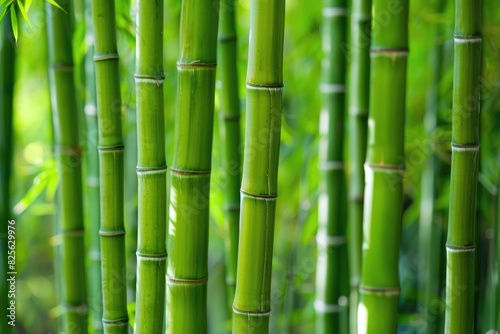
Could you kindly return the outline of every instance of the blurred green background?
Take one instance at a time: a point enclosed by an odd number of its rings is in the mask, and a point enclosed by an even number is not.
[[[318,132],[320,104],[319,84],[321,57],[321,1],[286,0],[284,71],[284,100],[279,178],[279,191],[273,264],[271,333],[312,333],[314,329],[314,279],[316,264],[315,242],[319,175],[318,164]],[[57,174],[51,147],[52,131],[49,96],[44,9],[44,1],[34,1],[29,14],[33,30],[22,22],[17,48],[16,78],[14,104],[14,162],[11,203],[17,226],[17,333],[56,333],[56,317],[60,314],[55,295],[53,260],[53,216],[55,211],[54,196],[57,183]],[[422,333],[425,321],[417,305],[417,240],[420,200],[420,181],[426,158],[436,152],[449,169],[451,128],[450,124],[453,71],[453,1],[446,1],[445,11],[439,14],[435,10],[437,1],[412,0],[410,11],[410,52],[408,70],[405,159],[405,204],[400,263],[401,287],[399,333]],[[500,11],[496,0],[484,0],[482,126],[480,180],[478,210],[484,285],[480,301],[483,311],[479,320],[483,333],[493,326],[490,318],[495,309],[495,298],[488,298],[497,284],[496,274],[488,272],[486,255],[493,247],[493,226],[495,206],[495,185],[499,176],[500,129],[500,23]],[[125,206],[127,231],[133,231],[137,206],[135,166],[136,162],[134,69],[135,47],[135,1],[116,1],[121,75],[123,125],[126,142]],[[214,138],[210,233],[209,325],[212,333],[224,333],[227,328],[224,284],[223,223],[223,199],[224,171],[222,167],[221,144],[216,120]],[[165,102],[167,163],[172,161],[178,42],[180,1],[166,0],[164,37],[165,63]],[[438,84],[439,104],[438,109],[442,124],[431,137],[424,131],[424,117],[433,71],[430,52],[437,42],[444,45],[442,76]],[[244,127],[244,101],[248,35],[249,1],[237,1],[239,84]],[[82,63],[86,50],[81,12],[81,1],[76,1],[77,24],[75,29],[74,48],[79,80],[83,72]],[[134,241],[129,238],[127,245],[129,256],[128,278],[133,286],[135,249]],[[448,181],[444,181],[438,200],[438,209],[446,209],[448,205]],[[442,38],[434,38],[436,26],[442,31]],[[85,131],[81,128],[81,139],[85,146]]]

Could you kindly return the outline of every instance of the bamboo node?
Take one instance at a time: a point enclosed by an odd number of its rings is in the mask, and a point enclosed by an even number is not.
[[[369,163],[365,163],[364,165],[365,169],[369,169],[375,171],[387,173],[397,173],[404,174],[405,168],[404,166],[400,165],[389,165],[381,164]]]
[[[237,36],[234,34],[232,35],[220,35],[218,39],[219,42],[228,42],[235,41],[237,40]]]
[[[480,147],[480,145],[468,145],[453,143],[452,141],[451,145],[452,151],[460,152],[461,151],[479,151]]]
[[[209,175],[211,174],[211,170],[204,170],[206,171],[200,170],[201,171],[195,170],[187,170],[179,169],[171,167],[170,169],[171,173],[183,175]]]
[[[63,71],[70,72],[74,70],[74,68],[73,64],[57,63],[53,63],[55,64],[51,65],[51,69],[55,71]]]
[[[264,84],[251,83],[251,82],[246,81],[247,89],[257,89],[261,88],[268,89],[274,89],[279,90],[283,88],[284,87],[283,83]]]
[[[220,119],[224,121],[239,121],[240,119],[240,115],[238,114],[225,113],[221,113]]]
[[[67,304],[63,304],[65,305],[62,305],[64,310],[67,312],[77,313],[81,314],[85,314],[88,313],[88,306],[87,304],[73,305]]]
[[[446,248],[448,252],[456,253],[461,252],[475,252],[475,245],[464,246],[460,246],[454,245],[446,244]]]
[[[346,237],[344,236],[330,236],[328,235],[324,232],[318,232],[316,236],[316,241],[318,245],[323,246],[341,246],[346,244]]]
[[[123,151],[124,149],[124,145],[119,145],[107,146],[103,146],[99,145],[98,148],[99,151]]]
[[[347,303],[340,305],[342,304],[329,304],[324,302],[320,300],[315,300],[314,303],[314,308],[316,312],[321,313],[337,313],[341,312],[346,308],[348,304]]]
[[[134,77],[136,83],[147,83],[156,84],[157,87],[159,87],[163,84],[165,77],[164,75],[155,76],[145,75],[141,75],[135,74]]]
[[[136,252],[136,255],[139,260],[140,257],[140,259],[148,261],[165,261],[167,257],[167,253],[153,254],[148,254],[144,253]]]
[[[96,116],[97,114],[97,107],[93,104],[85,104],[84,108],[84,112],[86,116]]]
[[[100,181],[99,177],[93,176],[89,176],[86,178],[87,184],[87,186],[92,187],[98,187],[100,183]]]
[[[96,55],[93,58],[94,62],[97,62],[109,60],[118,60],[119,58],[118,54],[114,53],[110,53],[112,54]]]
[[[208,276],[198,279],[181,279],[173,278],[168,275],[166,275],[166,281],[175,284],[195,285],[202,285],[207,283],[208,281]]]
[[[325,7],[327,8],[323,8],[322,13],[323,17],[327,18],[343,16],[347,16],[348,14],[348,12],[347,8],[341,7]]]
[[[344,170],[345,165],[343,161],[324,161],[320,163],[319,168],[319,169],[324,171],[339,170]]]
[[[115,325],[119,326],[123,324],[128,324],[128,317],[124,318],[111,320],[102,318],[102,322],[109,325]]]
[[[84,230],[82,229],[76,229],[74,230],[60,230],[60,234],[64,236],[77,237],[83,237],[84,235]]]
[[[478,35],[455,35],[454,38],[454,42],[457,43],[481,43],[482,41],[482,36]]]
[[[375,56],[379,55],[393,57],[393,58],[398,57],[407,57],[409,52],[409,48],[371,48],[370,51],[370,56]]]
[[[320,86],[320,92],[323,93],[328,94],[341,93],[345,93],[346,91],[346,85],[344,84],[324,83],[321,83]]]
[[[78,146],[69,146],[56,145],[53,149],[55,154],[73,154],[80,157],[82,154],[82,148]]]
[[[167,166],[151,167],[144,167],[138,166],[137,165],[136,170],[137,175],[150,174],[166,174],[167,170]]]
[[[233,212],[241,210],[240,209],[240,204],[238,203],[234,204],[228,204],[224,205],[224,210],[227,211]]]
[[[240,190],[240,193],[245,196],[248,197],[259,199],[272,200],[276,200],[277,198],[277,194],[254,194],[247,192],[243,190]]]
[[[199,61],[201,60],[197,60],[188,63],[179,61],[178,63],[177,61],[177,66],[179,70],[186,67],[188,68],[191,67],[201,67],[212,68],[216,68],[217,64],[218,63],[206,63]]]
[[[109,237],[120,236],[125,235],[125,231],[123,230],[110,231],[106,231],[100,230],[99,233],[100,236],[105,237]]]
[[[348,114],[349,116],[358,117],[368,117],[368,110],[364,109],[362,109],[354,107],[350,107],[348,110]]]
[[[386,296],[396,296],[400,294],[400,287],[375,287],[363,285],[359,285],[359,291],[364,293],[365,294],[372,294]]]
[[[266,317],[270,316],[271,312],[271,310],[262,312],[260,311],[247,311],[239,309],[235,306],[233,304],[232,309],[233,307],[233,312],[241,315],[254,316],[259,316]]]

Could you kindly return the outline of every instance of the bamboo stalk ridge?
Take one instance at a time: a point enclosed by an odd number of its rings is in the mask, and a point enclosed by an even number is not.
[[[365,166],[365,198],[363,218],[362,269],[361,273],[360,298],[358,309],[358,333],[374,334],[385,333],[395,333],[397,329],[397,318],[399,290],[398,264],[403,202],[404,142],[406,71],[408,52],[408,0],[404,0],[396,3],[390,0],[373,0],[370,76],[370,102],[369,107],[367,156]]]
[[[86,228],[86,232],[88,244],[88,266],[89,316],[90,326],[96,334],[103,333],[102,314],[102,290],[101,257],[99,230],[100,217],[99,178],[98,129],[96,98],[95,73],[93,58],[94,50],[94,41],[92,20],[91,1],[85,0],[85,22],[86,32],[85,41],[87,45],[87,53],[85,57],[85,107],[84,107],[86,131],[86,149],[85,153],[86,175],[86,192],[87,218],[88,224]]]
[[[88,315],[85,260],[83,207],[82,193],[81,152],[79,144],[79,132],[77,112],[76,91],[74,80],[74,72],[72,46],[72,39],[73,29],[71,20],[72,6],[70,1],[60,1],[59,3],[66,13],[47,2],[46,7],[49,65],[49,77],[54,135],[54,150],[59,176],[59,183],[57,193],[57,204],[59,213],[56,217],[56,223],[59,236],[61,240],[60,267],[62,289],[61,290],[61,303],[63,307],[63,327],[59,330],[70,333],[76,331],[83,333],[87,332]]]
[[[237,58],[237,39],[235,23],[235,5],[234,0],[229,0],[220,5],[219,37],[219,70],[221,85],[221,106],[220,119],[223,125],[220,129],[225,155],[225,173],[226,177],[225,198],[225,225],[228,235],[225,239],[226,259],[226,280],[228,296],[231,304],[234,299],[234,294],[236,279],[239,227],[241,174],[240,135],[240,105],[238,89]]]
[[[15,40],[12,32],[10,15],[6,15],[3,20],[1,27],[0,50],[0,137],[0,155],[2,158],[0,165],[0,215],[1,219],[0,224],[0,295],[6,297],[2,297],[0,303],[0,332],[8,334],[12,332],[12,326],[8,326],[7,309],[9,305],[7,277],[8,267],[8,220],[12,219],[10,205],[10,179],[12,167],[13,145],[13,102],[16,60]]]
[[[168,240],[167,248],[169,256],[167,271],[167,310],[166,321],[167,333],[203,333],[207,331],[207,291],[208,269],[209,194],[212,151],[213,121],[217,46],[217,36],[219,1],[205,1],[183,0],[181,8],[180,37],[180,54],[178,64],[178,81],[174,137],[175,146],[171,174]]]
[[[370,58],[370,32],[371,10],[371,0],[353,0],[350,12],[350,31],[349,48],[350,62],[348,66],[348,99],[347,104],[349,130],[348,131],[349,160],[351,170],[348,193],[348,218],[347,225],[350,293],[349,302],[349,333],[357,334],[357,312],[359,296],[359,289],[361,270],[361,259],[363,224],[364,182],[365,178],[363,165],[366,157],[367,123],[369,104]]]
[[[347,59],[342,47],[346,44],[347,36],[347,0],[325,0],[322,12],[323,16],[323,48],[324,56],[322,64],[322,81],[320,87],[322,95],[322,108],[320,116],[320,168],[322,177],[321,190],[319,202],[319,220],[317,236],[318,257],[317,261],[315,306],[316,316],[316,333],[346,333],[348,329],[348,301],[349,279],[347,259],[346,236],[346,189],[344,169],[344,116],[346,87],[345,83]]]
[[[243,170],[241,193],[240,231],[236,288],[233,306],[233,333],[268,333],[270,313],[272,303],[270,294],[274,227],[277,193],[277,179],[280,143],[283,80],[283,49],[285,0],[251,0],[250,5],[250,33],[247,75],[246,125]]]
[[[138,159],[137,167],[138,187],[138,218],[137,270],[136,307],[134,333],[161,333],[163,328],[165,297],[166,237],[166,173],[164,121],[163,84],[164,77],[163,70],[163,1],[139,0],[138,4],[136,37],[137,43],[135,80],[136,84]]]
[[[111,0],[104,1],[92,0],[92,7],[95,41],[95,52],[94,57],[96,81],[99,140],[98,144],[100,171],[100,220],[101,261],[103,301],[103,324],[105,333],[128,333],[128,321],[126,291],[125,245],[125,236],[123,210],[123,152],[124,148],[123,144],[121,122],[121,102],[119,82],[119,60],[116,44],[115,3]]]
[[[475,285],[474,270],[475,238],[475,214],[479,153],[479,114],[482,36],[481,38],[481,2],[472,0],[455,0],[454,70],[452,125],[452,153],[448,234],[446,246],[447,253],[446,296],[445,333],[472,333],[474,329],[474,291]]]

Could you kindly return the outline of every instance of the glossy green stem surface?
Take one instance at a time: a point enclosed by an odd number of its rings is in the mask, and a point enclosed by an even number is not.
[[[59,3],[66,13],[47,2],[46,7],[46,14],[49,62],[49,78],[54,135],[54,150],[59,176],[59,183],[57,193],[57,208],[59,212],[56,216],[58,233],[61,243],[60,260],[62,292],[61,301],[63,308],[63,326],[60,330],[69,333],[75,332],[86,333],[88,316],[84,237],[84,223],[82,193],[81,152],[79,137],[79,133],[75,84],[72,47],[73,28],[72,21],[72,5],[70,1],[60,1]]]
[[[455,31],[453,101],[452,122],[452,153],[448,236],[446,245],[447,255],[445,333],[473,333],[474,327],[474,291],[475,287],[474,272],[475,234],[475,215],[479,152],[479,129],[481,54],[482,41],[481,34],[481,1],[467,0],[455,0]]]
[[[362,267],[359,304],[358,309],[358,333],[375,334],[397,332],[399,285],[398,265],[403,203],[404,139],[406,80],[406,71],[408,52],[408,0],[395,2],[391,0],[374,0],[373,5],[370,76],[370,98],[368,128],[368,143],[365,167],[365,201],[363,223]]]
[[[236,278],[238,246],[240,206],[241,169],[240,138],[240,103],[238,90],[239,84],[237,70],[237,39],[235,23],[235,0],[229,0],[221,3],[220,8],[219,37],[219,49],[218,53],[219,61],[219,72],[221,87],[220,120],[222,124],[220,128],[220,135],[224,150],[225,158],[224,162],[225,168],[225,224],[227,235],[225,239],[226,255],[226,281],[229,300],[232,305],[234,294]]]
[[[251,0],[250,5],[250,34],[247,75],[246,125],[241,196],[240,231],[236,288],[233,306],[233,333],[268,333],[271,307],[271,280],[274,227],[277,193],[277,181],[280,141],[283,80],[282,76],[285,0]]]
[[[167,316],[166,321],[167,333],[205,333],[207,329],[208,234],[209,230],[209,199],[214,107],[215,80],[217,52],[217,35],[219,2],[208,0],[199,1],[191,0],[183,0],[181,10],[180,37],[180,54],[178,64],[178,79],[176,108],[175,112],[174,157],[171,169],[168,250],[169,258],[167,272]]]
[[[163,85],[164,76],[163,71],[163,0],[139,0],[138,4],[136,38],[137,42],[135,79],[136,85],[138,159],[137,166],[138,188],[138,231],[137,254],[137,283],[136,294],[135,333],[153,334],[162,332],[163,326],[165,298],[166,236],[166,174],[164,116]]]
[[[121,122],[121,102],[119,80],[119,60],[116,44],[115,6],[113,0],[92,0],[92,8],[95,42],[94,56],[96,80],[99,141],[100,187],[100,221],[101,259],[103,302],[103,323],[105,333],[128,333],[128,321],[126,291],[125,242],[123,195],[124,191],[123,178],[123,146]]]

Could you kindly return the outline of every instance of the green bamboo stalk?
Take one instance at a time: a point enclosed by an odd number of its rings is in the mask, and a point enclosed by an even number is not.
[[[164,120],[163,85],[164,76],[163,71],[163,0],[139,0],[138,4],[136,38],[137,42],[135,79],[137,96],[136,103],[137,107],[138,149],[137,175],[138,179],[138,232],[137,255],[137,283],[136,294],[135,333],[161,333],[163,328],[165,297],[166,235],[166,173]]]
[[[403,201],[403,188],[404,134],[406,71],[408,52],[408,0],[403,0],[396,3],[390,0],[373,0],[373,7],[370,76],[370,94],[368,140],[367,156],[365,166],[365,201],[363,221],[363,245],[362,270],[360,290],[360,301],[358,309],[358,333],[395,333],[397,328],[397,314],[399,289],[398,263]]]
[[[443,287],[443,272],[442,268],[444,257],[444,236],[442,224],[443,212],[438,212],[435,202],[439,196],[442,184],[441,180],[443,164],[434,152],[427,159],[421,181],[421,198],[420,207],[418,264],[419,268],[419,276],[418,280],[419,286],[419,311],[422,315],[425,325],[424,333],[432,334],[443,333],[444,315],[439,307],[441,299],[441,291]],[[438,118],[440,106],[439,85],[442,75],[443,39],[439,23],[434,27],[435,41],[430,55],[431,81],[427,96],[427,103],[424,124],[425,130],[431,139],[435,133],[438,125]],[[438,0],[435,4],[437,14],[442,15],[446,1]]]
[[[115,6],[113,0],[92,0],[92,13],[94,26],[95,46],[95,52],[94,56],[96,80],[99,141],[100,187],[100,230],[103,306],[103,324],[105,333],[128,333],[128,321],[126,291],[125,238],[123,211],[123,144],[121,122],[121,104],[119,80],[119,59],[116,46]]]
[[[235,23],[235,5],[234,0],[227,0],[220,4],[219,41],[219,70],[221,85],[221,106],[220,119],[223,124],[220,128],[220,134],[225,154],[225,172],[226,176],[225,191],[225,226],[229,236],[225,239],[226,257],[226,276],[227,294],[231,305],[234,298],[237,264],[240,205],[241,168],[240,163],[241,159],[240,150],[240,105],[238,89],[237,58],[237,39]]]
[[[445,333],[472,333],[474,328],[474,290],[475,286],[474,273],[475,235],[475,213],[479,152],[479,113],[481,58],[481,1],[467,0],[455,0],[455,42],[452,129],[452,156],[448,235],[446,246],[447,251],[446,296]]]
[[[49,75],[54,133],[54,151],[58,167],[60,181],[58,191],[57,207],[60,212],[57,219],[58,230],[62,244],[61,254],[62,292],[62,300],[64,316],[64,326],[61,330],[69,333],[77,331],[83,333],[87,332],[88,309],[87,302],[85,259],[83,210],[82,197],[81,150],[79,146],[77,106],[75,89],[72,47],[72,5],[70,1],[58,1],[64,12],[47,2],[46,9],[46,15],[48,39],[49,68]]]
[[[277,192],[277,179],[280,143],[283,76],[283,49],[285,0],[251,0],[250,5],[250,33],[247,75],[246,126],[241,199],[240,230],[236,290],[233,306],[233,333],[268,333],[271,303],[270,288],[271,283],[273,242]]]
[[[366,157],[367,123],[369,104],[370,60],[369,56],[370,40],[371,0],[353,0],[351,5],[350,14],[349,57],[350,61],[348,68],[348,123],[349,129],[348,134],[349,156],[351,172],[349,183],[348,200],[348,217],[347,226],[350,285],[349,310],[349,333],[357,333],[357,312],[359,297],[358,291],[360,282],[361,268],[362,235],[363,217],[364,189],[365,178],[363,165]]]
[[[5,15],[1,28],[0,49],[0,155],[2,158],[0,165],[0,224],[1,228],[0,233],[0,293],[1,297],[0,308],[0,332],[8,334],[12,332],[13,327],[8,325],[7,310],[11,299],[7,298],[8,294],[7,273],[14,270],[8,270],[8,233],[7,229],[9,219],[12,219],[11,215],[10,200],[10,181],[12,166],[12,159],[14,143],[13,138],[13,102],[15,75],[16,57],[15,43],[11,25],[10,15]]]
[[[346,88],[345,79],[347,58],[342,49],[346,45],[347,31],[347,0],[325,0],[323,11],[323,46],[324,58],[322,64],[322,72],[323,76],[321,85],[322,101],[323,105],[320,118],[320,165],[323,181],[321,185],[321,193],[319,201],[319,222],[317,236],[318,253],[316,279],[316,296],[315,300],[316,320],[316,333],[347,333],[348,327],[348,293],[349,285],[348,280],[346,238],[346,190],[343,155],[345,95]]]
[[[85,17],[87,53],[85,57],[85,107],[84,107],[86,131],[86,149],[85,153],[86,173],[86,209],[88,225],[86,230],[87,234],[88,248],[88,262],[90,322],[91,327],[96,334],[103,332],[102,317],[102,293],[101,256],[99,233],[100,210],[99,179],[98,130],[95,77],[95,72],[93,59],[94,49],[94,36],[92,20],[91,4],[91,0],[85,0]]]
[[[209,220],[209,193],[211,161],[217,44],[217,36],[219,1],[203,0],[205,1],[183,0],[181,10],[180,35],[180,54],[178,64],[178,85],[175,117],[176,121],[174,136],[174,158],[171,169],[171,187],[170,196],[167,283],[167,333],[205,333],[207,329],[208,234]]]

